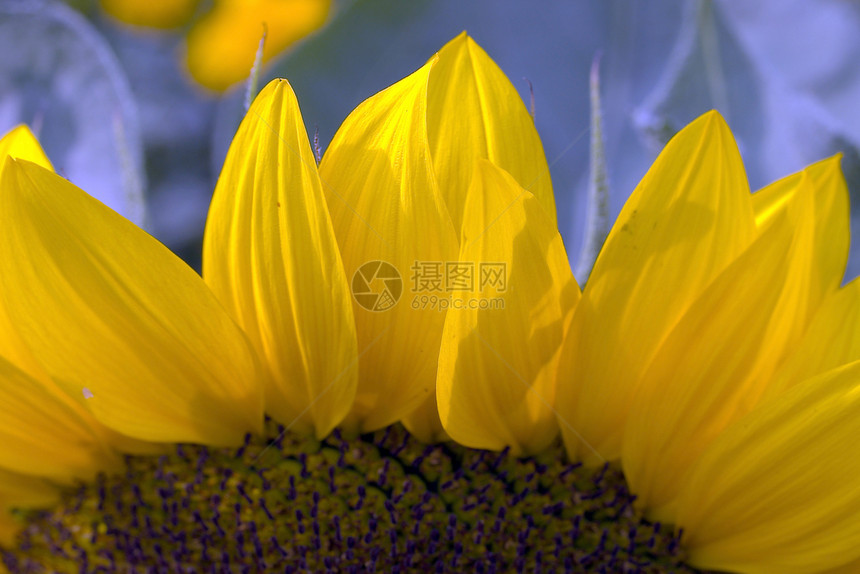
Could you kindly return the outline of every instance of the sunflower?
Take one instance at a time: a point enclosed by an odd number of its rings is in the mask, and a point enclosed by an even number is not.
[[[582,291],[573,277],[556,223],[552,189],[540,140],[516,90],[482,49],[463,33],[419,70],[363,103],[345,120],[318,166],[289,83],[277,79],[260,92],[239,129],[215,191],[206,229],[202,278],[151,237],[56,174],[25,128],[4,137],[0,150],[8,154],[0,175],[0,296],[2,393],[7,393],[0,460],[5,562],[10,569],[161,568],[352,570],[689,570],[686,565],[743,572],[810,572],[849,567],[860,557],[852,511],[860,500],[851,475],[858,411],[857,287],[840,287],[848,245],[847,192],[835,157],[750,195],[733,136],[715,111],[701,117],[675,136],[628,200]],[[53,504],[55,511],[24,512]]]

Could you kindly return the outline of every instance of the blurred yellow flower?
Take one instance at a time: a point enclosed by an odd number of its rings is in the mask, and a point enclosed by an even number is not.
[[[172,0],[158,1],[136,0],[101,0],[102,8],[116,19],[132,25],[166,29],[179,27],[191,22],[187,35],[187,66],[192,78],[211,90],[221,91],[246,78],[250,73],[261,38],[266,34],[263,61],[268,61],[296,42],[323,26],[331,11],[331,0],[215,0],[209,10],[202,10],[200,0]]]
[[[188,22],[195,13],[200,0],[169,0],[161,2],[150,2],[134,0],[100,0],[102,9],[113,17],[123,22],[137,26],[164,29],[176,28]]]

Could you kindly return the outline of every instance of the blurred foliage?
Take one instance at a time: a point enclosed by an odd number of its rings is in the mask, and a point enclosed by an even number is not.
[[[64,5],[36,0],[2,0],[0,4],[0,89],[0,128],[4,132],[18,123],[27,123],[38,136],[57,171],[135,222],[142,223],[144,219],[143,189],[145,181],[142,169],[143,145],[139,131],[136,104],[124,72],[106,41],[84,18]]]

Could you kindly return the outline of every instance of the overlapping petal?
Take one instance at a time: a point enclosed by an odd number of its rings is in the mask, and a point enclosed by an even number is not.
[[[728,127],[716,112],[708,112],[677,134],[664,149],[626,204],[607,239],[587,283],[562,354],[562,371],[574,373],[570,381],[560,384],[558,399],[559,415],[571,424],[561,430],[570,457],[594,463],[620,456],[621,440],[632,400],[654,354],[680,318],[706,287],[754,240],[756,229],[749,191],[741,159]]]
[[[755,407],[774,384],[775,373],[786,359],[792,360],[798,343],[824,298],[836,290],[844,270],[848,228],[838,224],[847,210],[847,193],[838,170],[838,161],[829,160],[775,183],[753,196],[759,228],[765,230],[752,248],[730,265],[689,309],[660,348],[646,372],[628,422],[623,449],[623,464],[626,476],[640,503],[654,518],[664,521],[671,519],[670,506],[688,469],[711,441],[732,422]],[[826,255],[831,245],[841,252],[841,256]],[[785,227],[785,231],[776,233],[774,227]]]
[[[857,327],[860,323],[860,280],[856,279],[833,294],[824,302],[811,322],[801,342],[797,344],[775,375],[768,389],[766,397],[770,398],[779,394],[798,383],[817,374],[860,359],[860,331]]]
[[[757,573],[774,572],[796,573],[824,571],[857,559],[860,554],[860,523],[856,519],[860,496],[855,479],[860,469],[857,437],[860,432],[860,363],[855,362],[802,383],[763,405],[733,425],[717,438],[693,469],[680,494],[676,524],[684,529],[684,541],[691,564],[701,568]]]
[[[30,162],[8,159],[0,181],[0,257],[3,267],[0,277],[0,297],[10,319],[37,360],[65,392],[87,406],[99,421],[115,430],[135,438],[161,442],[200,442],[217,445],[239,444],[247,432],[262,429],[262,396],[258,363],[246,339],[196,273],[143,231],[60,177]]]
[[[19,336],[16,327],[11,323],[2,305],[0,305],[0,356],[7,360],[30,376],[35,378],[48,387],[52,387],[53,383],[44,371],[41,365],[33,357],[29,349]],[[8,157],[30,161],[47,169],[53,169],[51,164],[40,144],[28,127],[24,125],[19,125],[6,133],[0,141],[0,180]]]
[[[823,301],[838,289],[842,281],[848,257],[850,233],[848,190],[839,166],[840,157],[836,156],[809,166],[798,173],[778,181],[754,194],[753,201],[757,223],[761,227],[774,217],[785,211],[794,222],[795,247],[790,262],[791,267],[784,290],[784,297],[796,298],[796,305],[785,309],[776,316],[768,335],[770,346],[778,348],[796,344]]]
[[[814,232],[812,258],[813,264],[811,299],[818,301],[841,285],[847,261],[850,239],[850,218],[848,189],[840,168],[841,154],[813,164],[796,174],[777,181],[753,194],[753,205],[756,216],[756,222],[760,226],[783,209],[802,179],[808,179],[807,185],[812,188],[813,200],[806,206],[807,210],[795,216],[812,219]]]
[[[48,169],[53,169],[52,165],[38,141],[28,126],[22,124],[13,128],[5,134],[0,140],[0,156],[4,161],[7,156],[19,159],[27,160],[42,166]],[[0,170],[1,170],[6,161],[0,164]]]
[[[797,383],[817,374],[860,359],[860,332],[856,327],[860,318],[860,283],[856,280],[836,290],[844,269],[848,240],[848,209],[847,190],[837,157],[812,165],[804,171],[816,191],[815,210],[806,216],[815,218],[816,239],[815,244],[816,277],[828,276],[828,285],[822,285],[823,299],[804,332],[801,340],[795,344],[768,386],[766,397],[775,396]]]
[[[520,186],[533,192],[555,226],[556,212],[550,176],[543,149],[532,119],[515,88],[501,70],[475,41],[464,32],[448,43],[436,54],[429,78],[426,119],[431,156],[440,194],[444,201],[457,235],[461,233],[464,221],[463,215],[468,191],[478,161],[487,160],[511,174]],[[448,438],[439,418],[436,394],[432,393],[419,407],[407,415],[402,421],[412,434],[427,442],[438,442]]]
[[[784,348],[772,349],[766,336],[774,316],[778,314],[780,296],[792,253],[785,245],[791,243],[791,229],[786,217],[780,218],[715,280],[692,305],[660,347],[646,372],[630,413],[622,450],[622,460],[625,476],[640,505],[646,507],[652,519],[670,523],[672,515],[669,508],[688,469],[708,444],[734,420],[749,409],[745,403],[751,395],[760,396],[763,380],[752,376],[763,355],[784,353]]]
[[[3,413],[0,422],[0,467],[28,475],[47,477],[58,483],[68,483],[75,479],[89,479],[100,471],[116,468],[120,460],[114,449],[119,448],[133,452],[153,452],[153,446],[120,435],[104,427],[79,402],[62,392],[41,366],[21,339],[13,323],[0,305],[0,391]],[[0,141],[1,172],[7,157],[30,160],[50,169],[51,164],[32,132],[26,126],[20,125],[8,132]]]
[[[502,71],[473,39],[463,32],[444,46],[437,54],[437,61],[430,73],[427,108],[427,126],[431,153],[440,191],[457,230],[461,229],[467,194],[477,159],[486,159],[510,173],[519,184],[535,196],[553,223],[556,219],[556,211],[550,175],[542,145],[533,121],[515,88]]]
[[[351,407],[355,395],[358,367],[356,334],[349,288],[313,156],[293,91],[285,80],[273,80],[256,99],[233,141],[212,200],[204,241],[203,276],[247,334],[267,366],[266,412],[287,426],[322,438],[341,422]]]
[[[363,265],[369,262],[372,267],[364,270],[372,280],[370,288],[378,289],[387,279],[392,285],[397,282],[394,276],[377,277],[378,269],[391,270],[372,262],[387,262],[398,272],[405,300],[411,271],[417,262],[457,261],[457,238],[445,205],[439,192],[427,143],[426,114],[426,92],[432,61],[410,76],[364,102],[350,114],[336,134],[320,165],[320,173],[347,275],[351,280]],[[353,307],[357,329],[360,373],[355,404],[347,425],[365,431],[383,427],[402,418],[434,392],[437,360],[444,315],[435,309],[413,309],[408,299],[382,311],[365,308],[368,304],[355,300]]]
[[[109,445],[105,437],[80,408],[54,386],[31,377],[0,357],[0,404],[2,408],[0,419],[0,467],[19,473],[49,478],[57,482],[70,483],[75,479],[91,479],[100,471],[119,468],[121,460]]]
[[[455,293],[446,320],[439,360],[437,403],[444,428],[454,440],[469,447],[498,450],[508,447],[517,455],[538,453],[546,449],[557,435],[558,429],[554,411],[558,356],[564,332],[580,294],[554,221],[531,193],[523,189],[510,175],[487,161],[479,161],[476,167],[465,209],[459,261],[475,268],[476,290]],[[486,281],[493,269],[502,274],[502,283]]]

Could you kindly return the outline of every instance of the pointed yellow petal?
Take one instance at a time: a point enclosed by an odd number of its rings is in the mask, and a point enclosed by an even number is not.
[[[336,134],[319,169],[347,276],[351,280],[360,359],[359,383],[355,404],[346,426],[365,431],[381,428],[399,420],[418,407],[435,389],[436,364],[445,314],[428,306],[412,308],[416,301],[414,267],[420,263],[440,264],[457,261],[457,238],[435,181],[426,136],[426,89],[432,63],[366,101],[350,114]],[[419,295],[446,296],[446,292],[433,288]]]
[[[492,268],[504,276],[504,285],[487,281],[485,285],[475,284],[475,291],[455,293],[445,322],[437,382],[437,398],[441,420],[448,434],[459,443],[475,448],[501,450],[509,446],[514,455],[533,454],[546,449],[557,435],[558,429],[554,411],[558,357],[566,321],[579,299],[579,289],[573,277],[561,238],[554,224],[533,195],[522,189],[510,175],[484,160],[478,162],[466,206],[459,262],[474,266],[478,278],[483,279]]]
[[[716,112],[708,112],[677,134],[668,144],[625,205],[602,250],[586,286],[562,354],[563,372],[574,373],[571,382],[560,385],[558,409],[561,417],[570,424],[561,428],[571,458],[584,458],[591,464],[618,457],[627,414],[643,373],[653,355],[677,321],[704,289],[752,240],[756,230],[750,196],[739,152],[726,124]]]
[[[690,467],[717,435],[748,410],[751,396],[759,397],[768,379],[759,377],[759,366],[768,359],[771,366],[785,354],[785,347],[772,347],[767,334],[775,318],[796,300],[780,306],[782,289],[793,251],[789,249],[792,229],[784,215],[713,282],[690,308],[661,346],[643,377],[627,422],[622,452],[622,463],[626,479],[640,506],[646,508],[653,520],[664,522],[672,520],[670,504]]]
[[[534,193],[554,222],[556,212],[550,177],[542,146],[531,117],[526,110],[516,90],[501,70],[475,42],[464,32],[443,47],[435,57],[435,64],[430,74],[427,100],[427,129],[437,181],[456,231],[461,229],[467,194],[477,160],[487,159],[512,174],[517,181]],[[448,438],[439,419],[435,394],[402,421],[412,434],[427,442],[438,442]]]
[[[822,289],[826,292],[838,288],[843,279],[849,253],[850,235],[850,217],[849,194],[846,182],[840,166],[841,154],[816,163],[803,170],[811,180],[815,191],[814,214],[816,224],[815,229],[816,237],[815,260],[824,284]]]
[[[767,392],[771,397],[792,384],[823,371],[860,358],[860,341],[855,341],[854,330],[847,320],[854,311],[853,296],[846,293],[838,296],[837,291],[842,280],[847,259],[849,238],[848,194],[837,156],[812,165],[802,171],[753,195],[759,215],[785,212],[796,222],[795,248],[789,264],[787,298],[796,297],[793,306],[785,304],[783,312],[776,314],[767,337],[772,347],[783,345],[790,348],[786,361],[775,377],[769,373],[761,373],[771,379]],[[793,181],[793,189],[787,190],[786,180]],[[766,200],[755,200],[761,193]],[[768,205],[766,212],[760,209],[763,205]]]
[[[119,448],[124,452],[153,453],[153,445],[122,436],[104,427],[81,405],[63,393],[47,375],[20,338],[4,310],[0,306],[0,370],[2,377],[10,382],[8,403],[19,405],[3,419],[9,426],[10,438],[1,442],[10,449],[0,457],[5,467],[49,477],[59,482],[67,482],[74,478],[89,479],[97,472],[115,467],[119,461],[112,449]],[[0,173],[6,163],[5,157],[28,160],[52,170],[52,166],[40,144],[26,125],[19,125],[0,138]],[[52,437],[66,437],[66,440],[48,440]],[[28,444],[34,440],[39,444]],[[24,440],[19,442],[16,436]]]
[[[775,371],[783,361],[796,359],[797,345],[824,296],[839,286],[845,262],[827,265],[827,247],[821,243],[831,238],[838,243],[840,224],[832,206],[839,205],[848,210],[844,187],[817,184],[824,168],[839,177],[838,163],[828,160],[774,184],[753,196],[760,227],[773,227],[782,219],[790,226],[790,233],[769,233],[768,246],[754,247],[726,270],[684,316],[658,352],[644,378],[628,423],[623,458],[625,473],[640,505],[650,509],[652,518],[665,522],[671,513],[670,504],[687,469],[715,436],[734,420],[752,409],[773,383]],[[807,376],[821,372],[805,370]],[[825,231],[831,219],[833,230]],[[826,365],[832,367],[845,362]]]
[[[789,207],[801,211],[794,217],[811,219],[814,223],[814,244],[811,256],[813,263],[810,268],[810,298],[818,303],[825,296],[838,288],[842,281],[848,256],[850,234],[849,196],[847,186],[840,168],[841,154],[813,164],[802,171],[782,179],[753,194],[753,202],[757,223],[760,227],[775,215]],[[809,187],[810,201],[801,206],[789,200],[803,183]]]
[[[199,82],[207,88],[222,91],[234,84],[247,78],[251,70],[261,37],[266,33],[263,61],[268,61],[290,45],[321,27],[326,21],[332,4],[331,0],[249,0],[231,1],[221,0],[215,2],[212,10],[195,23],[187,38],[187,62],[190,73]]]
[[[5,134],[0,140],[0,168],[1,170],[7,156],[30,161],[49,169],[54,170],[44,151],[36,138],[27,126],[22,124],[15,127]]]
[[[693,469],[681,493],[676,525],[685,529],[683,540],[692,566],[712,570],[795,573],[820,571],[835,567],[860,557],[857,541],[860,537],[860,491],[856,484],[860,463],[857,438],[860,433],[860,363],[853,363],[803,383],[766,403],[733,425],[715,441]]]
[[[268,366],[265,411],[285,425],[322,438],[344,419],[352,404],[357,383],[358,363],[351,297],[313,156],[293,90],[285,80],[274,80],[258,96],[236,134],[217,185],[210,210],[204,242],[203,277],[238,322]]]
[[[139,439],[164,442],[199,442],[217,445],[241,444],[245,432],[262,430],[262,393],[258,363],[244,336],[199,277],[166,248],[132,224],[57,175],[26,161],[7,160],[0,183],[0,298],[11,319],[35,357],[70,396],[79,397],[101,422],[117,431]]]
[[[67,482],[73,478],[90,479],[94,473],[114,467],[119,461],[109,445],[124,452],[153,453],[152,445],[124,437],[105,428],[92,417],[82,405],[65,395],[47,375],[20,338],[4,310],[0,307],[0,368],[3,377],[15,382],[9,393],[16,394],[23,390],[25,394],[8,400],[10,404],[19,404],[6,420],[12,435],[22,435],[25,443],[33,436],[31,426],[52,430],[45,435],[67,437],[68,441],[56,440],[46,441],[40,446],[26,447],[10,437],[4,444],[11,449],[5,456],[0,456],[4,466],[35,474],[49,476],[56,481]],[[53,169],[38,141],[26,125],[19,125],[0,138],[0,173],[8,157],[31,161],[48,169]],[[18,401],[19,399],[37,408],[32,411]],[[30,420],[44,422],[26,424]]]
[[[485,158],[510,173],[519,184],[534,195],[550,217],[551,221],[556,222],[556,212],[550,175],[542,145],[533,121],[515,88],[502,71],[476,42],[464,32],[443,47],[437,55],[438,61],[431,72],[428,94],[427,124],[431,151],[440,189],[457,231],[461,228],[466,198],[476,159]]]
[[[748,382],[737,381],[736,386],[747,388],[738,407],[738,415],[749,411],[767,391],[780,364],[793,354],[817,310],[828,295],[837,289],[844,270],[844,259],[838,271],[828,264],[827,246],[822,244],[823,238],[822,229],[832,223],[819,216],[832,213],[827,207],[833,204],[834,193],[815,184],[808,168],[793,179],[793,190],[783,191],[779,206],[770,210],[767,218],[759,219],[759,230],[766,229],[777,219],[785,217],[792,231],[784,237],[782,250],[789,254],[785,263],[786,271],[783,281],[770,280],[768,287],[772,293],[779,293],[779,299],[772,313],[767,329],[761,336],[766,343],[745,375]],[[751,293],[759,289],[758,285],[754,288],[747,288]],[[750,285],[744,281],[738,285]]]

